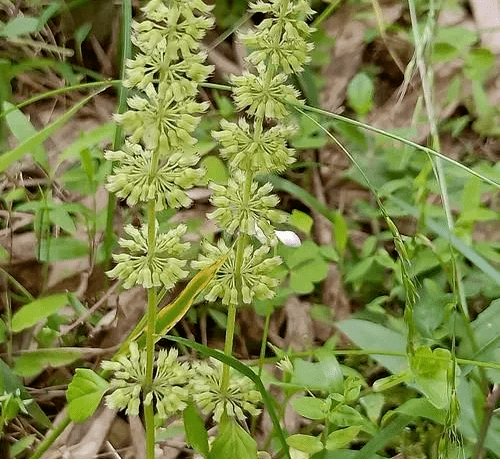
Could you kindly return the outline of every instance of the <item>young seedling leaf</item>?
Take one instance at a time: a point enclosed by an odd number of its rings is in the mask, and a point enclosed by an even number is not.
[[[325,403],[323,399],[314,397],[302,397],[292,401],[292,405],[296,412],[302,416],[308,419],[316,420],[320,420],[325,419],[326,415],[325,410]]]
[[[66,396],[69,403],[68,408],[71,420],[77,422],[82,422],[92,416],[98,407],[103,396],[109,386],[108,382],[90,369],[78,368],[72,380],[67,389]]]
[[[184,428],[185,430],[187,439],[187,443],[202,454],[205,458],[209,458],[209,453],[208,434],[203,420],[192,402],[189,402],[183,413]]]
[[[13,333],[19,332],[34,325],[44,319],[55,313],[68,303],[68,299],[67,294],[63,293],[40,298],[21,307],[13,316],[11,325]]]

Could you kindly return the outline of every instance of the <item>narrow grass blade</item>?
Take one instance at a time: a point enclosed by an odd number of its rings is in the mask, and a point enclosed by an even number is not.
[[[203,269],[197,274],[193,278],[175,300],[158,312],[155,331],[157,335],[164,335],[173,328],[186,313],[192,305],[195,299],[213,277],[224,261],[226,257],[222,257],[215,263]],[[129,345],[132,341],[137,340],[140,348],[144,344],[147,319],[145,314],[114,356],[114,360],[128,350]]]
[[[229,366],[230,366],[253,381],[257,389],[261,393],[263,401],[267,408],[277,434],[278,434],[285,455],[290,459],[290,455],[288,446],[285,435],[280,425],[278,417],[274,408],[272,399],[268,393],[258,375],[248,367],[236,359],[225,354],[220,351],[212,349],[208,347],[190,340],[183,338],[169,335],[169,336],[164,337],[170,340],[194,349],[203,354],[212,357]]]
[[[38,132],[21,143],[15,148],[0,156],[0,172],[4,171],[14,162],[20,159],[25,154],[35,149],[51,135],[60,128],[86,104],[99,93],[104,89],[95,93],[83,99],[77,103],[60,117],[52,123],[42,130]]]

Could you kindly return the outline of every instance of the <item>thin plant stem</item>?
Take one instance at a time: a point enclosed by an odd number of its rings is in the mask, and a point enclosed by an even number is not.
[[[245,247],[248,242],[246,234],[240,233],[236,243],[235,268],[235,278],[238,303],[242,303],[242,291],[241,270],[243,262],[243,255]],[[233,347],[234,335],[236,324],[236,311],[238,304],[231,302],[228,308],[228,316],[225,339],[224,352],[226,355],[231,356]],[[247,173],[245,186],[243,192],[243,201],[246,205],[249,201],[252,181],[252,173]],[[229,382],[229,365],[223,365],[221,381],[221,391],[223,392],[227,389]]]
[[[147,358],[146,367],[146,379],[143,397],[152,390],[153,382],[154,351],[155,339],[155,328],[157,312],[157,293],[155,287],[151,287],[148,291],[147,328],[146,329],[146,354]],[[155,441],[154,419],[153,402],[145,405],[146,442],[146,459],[154,459]],[[155,201],[149,201],[147,208],[148,236],[148,245],[150,252],[151,257],[156,243],[155,212]]]
[[[61,434],[70,423],[71,421],[69,415],[65,415],[67,416],[59,422],[39,444],[30,459],[39,459],[50,447],[54,442]]]
[[[263,334],[261,342],[261,346],[259,358],[258,371],[258,376],[261,377],[263,369],[264,362],[266,349],[267,345],[267,340],[269,333],[270,320],[271,316],[271,312],[269,312],[266,316],[264,325]]]

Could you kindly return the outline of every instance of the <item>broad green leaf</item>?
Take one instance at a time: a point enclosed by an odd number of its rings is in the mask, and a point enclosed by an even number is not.
[[[424,397],[420,398],[413,398],[408,400],[398,407],[395,411],[401,414],[413,417],[421,417],[429,419],[439,424],[444,424],[446,421],[447,413],[446,409],[437,409],[427,398]]]
[[[321,441],[318,437],[314,437],[309,435],[299,434],[295,434],[287,437],[287,442],[289,446],[295,449],[309,454],[313,454],[318,452],[324,449],[323,445]]]
[[[105,89],[105,88],[81,100],[56,120],[46,127],[22,142],[16,147],[0,156],[0,172],[4,172],[12,163],[20,159],[24,154],[29,153],[35,148],[43,142],[51,135],[61,127],[85,105],[99,93]]]
[[[257,459],[257,444],[250,434],[246,431],[232,418],[228,417],[226,422],[222,423],[219,433],[212,445],[210,453],[210,459]]]
[[[68,407],[70,419],[76,422],[82,422],[92,416],[98,407],[103,396],[109,386],[108,382],[90,369],[78,368],[72,380],[67,389],[66,396],[69,403]]]
[[[36,401],[32,399],[27,391],[18,378],[4,361],[0,358],[0,393],[15,393],[18,389],[23,400],[31,399],[31,401],[26,407],[29,414],[41,425],[45,427],[51,427],[52,423],[42,410]]]
[[[396,356],[378,355],[375,353],[371,356],[387,369],[393,373],[397,373],[407,368],[407,360],[405,355],[406,349],[406,338],[400,333],[372,322],[358,319],[349,319],[338,323],[337,327],[344,333],[361,349],[376,351],[376,350],[399,353],[403,356]]]
[[[309,419],[316,420],[320,420],[325,419],[325,402],[323,399],[314,397],[307,397],[305,396],[300,398],[292,400],[292,405],[296,412],[302,416]]]
[[[25,352],[14,359],[14,372],[20,376],[29,377],[35,376],[42,372],[45,368],[52,367],[58,367],[67,365],[83,357],[83,352],[77,348],[54,348],[52,349],[40,349],[38,350]]]
[[[39,258],[41,262],[51,262],[81,258],[87,256],[89,252],[89,248],[88,243],[71,237],[56,237],[58,238],[45,239],[41,241]]]
[[[209,454],[208,434],[203,420],[191,401],[184,410],[183,415],[184,427],[188,444],[202,454],[206,458],[208,458]]]
[[[328,435],[326,445],[326,449],[331,450],[335,450],[346,446],[354,440],[361,430],[361,426],[350,426],[345,428],[337,430],[333,432]]]
[[[441,409],[449,406],[450,400],[450,392],[448,386],[448,373],[451,369],[452,364],[451,353],[447,349],[439,348],[432,350],[428,347],[419,347],[411,359],[411,368],[418,386],[436,408]]]
[[[22,17],[16,17],[12,19],[0,29],[0,36],[11,38],[16,37],[23,35],[27,35],[38,31],[39,22],[37,18],[26,16]]]
[[[342,380],[342,374],[338,365],[330,361],[320,362],[311,362],[300,359],[296,359],[294,362],[294,370],[292,379],[292,383],[302,387],[305,389],[329,391],[338,391],[340,385]]]
[[[373,257],[365,258],[354,266],[352,269],[350,269],[345,279],[345,282],[354,283],[363,279],[364,279],[368,272],[372,267],[375,261]]]
[[[377,393],[370,393],[360,398],[360,404],[364,407],[367,416],[373,423],[377,423],[380,417],[383,407],[385,403],[385,398],[383,394]]]
[[[12,104],[8,102],[4,102],[4,112],[8,112],[5,118],[8,126],[18,142],[22,142],[35,135],[36,135],[37,131],[31,123],[27,116],[18,109]],[[31,152],[38,163],[47,170],[48,168],[47,155],[42,143],[34,146]]]
[[[370,112],[374,103],[374,96],[375,88],[372,79],[365,72],[359,72],[350,82],[347,89],[347,99],[350,106],[360,115],[364,115]]]
[[[336,246],[341,255],[343,255],[348,241],[348,230],[347,223],[345,219],[340,212],[335,212],[332,214],[333,226],[333,233],[335,241]]]
[[[182,318],[190,308],[196,298],[208,284],[225,260],[224,256],[216,262],[197,273],[175,300],[158,312],[156,320],[156,334],[160,336],[166,335]],[[114,360],[128,350],[129,345],[133,340],[137,340],[140,347],[145,344],[145,336],[142,334],[146,331],[147,317],[145,314],[114,356]]]
[[[68,299],[67,294],[57,294],[45,297],[36,300],[21,307],[13,316],[11,326],[13,332],[19,332],[34,325],[44,319],[55,313],[68,303]]]
[[[184,338],[168,335],[164,337],[169,340],[173,341],[194,349],[207,356],[215,358],[224,364],[228,365],[253,381],[257,389],[261,394],[264,403],[270,416],[276,433],[283,447],[286,457],[290,459],[289,451],[285,436],[280,424],[280,422],[275,410],[273,400],[265,388],[259,376],[251,369],[236,359],[221,352],[190,340]]]

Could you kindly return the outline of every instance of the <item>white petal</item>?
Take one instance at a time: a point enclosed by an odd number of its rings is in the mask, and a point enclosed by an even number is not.
[[[297,235],[297,234],[292,231],[280,231],[276,230],[275,232],[277,237],[281,242],[287,246],[292,247],[297,247],[301,245],[301,243],[300,239]]]

